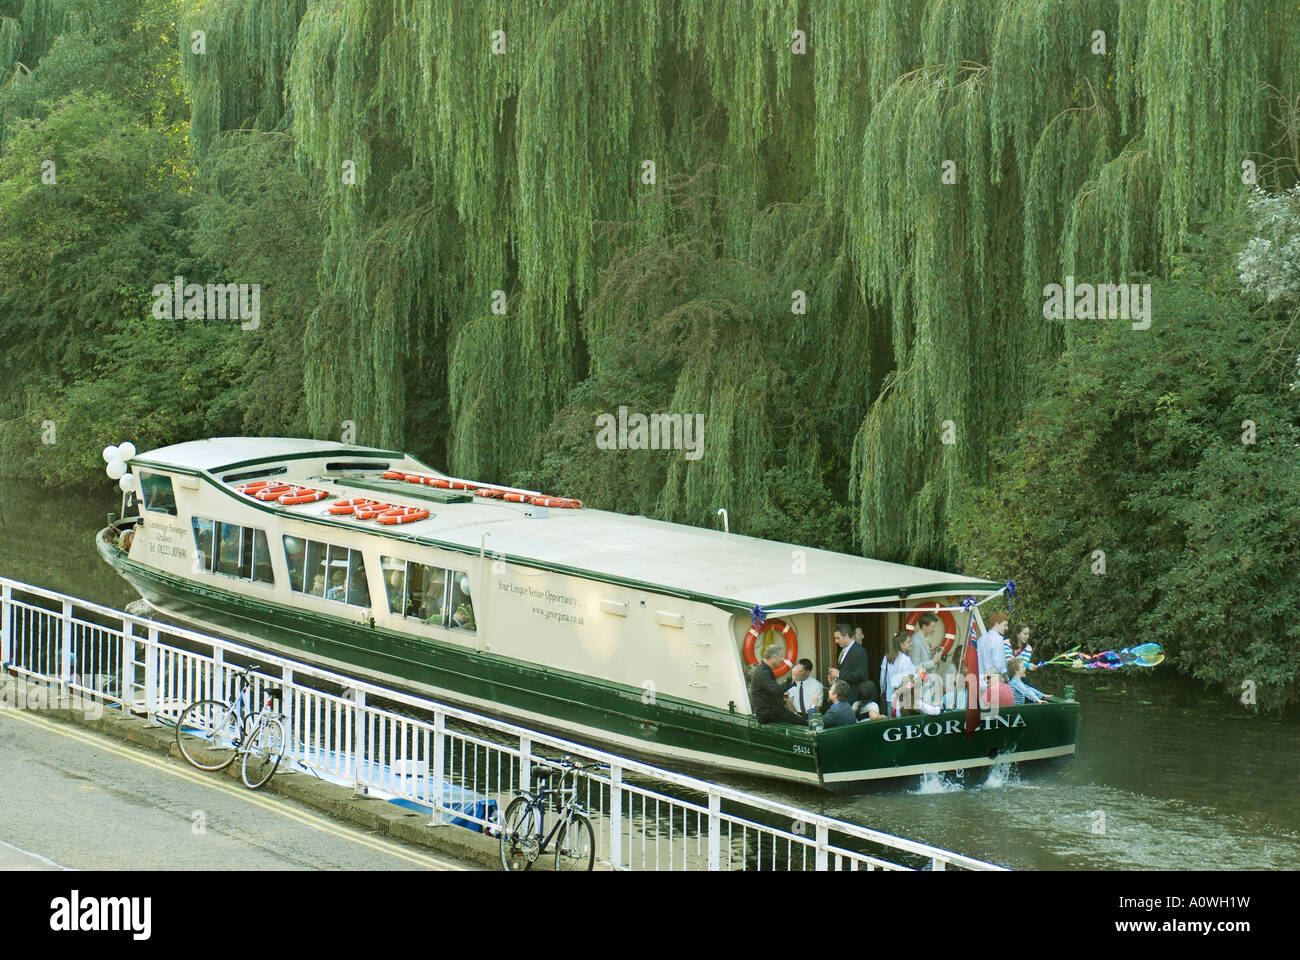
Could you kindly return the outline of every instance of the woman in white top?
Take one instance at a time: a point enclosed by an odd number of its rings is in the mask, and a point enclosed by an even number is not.
[[[909,655],[912,643],[911,635],[907,630],[897,632],[891,639],[889,648],[890,662],[886,669],[886,686],[882,694],[891,705],[891,716],[898,716],[894,708],[894,697],[903,678],[915,674],[916,669]]]

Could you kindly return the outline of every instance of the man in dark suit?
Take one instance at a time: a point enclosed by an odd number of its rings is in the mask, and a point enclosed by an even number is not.
[[[786,709],[784,699],[784,692],[790,685],[789,681],[783,685],[776,681],[774,671],[782,662],[783,649],[775,644],[767,648],[764,659],[755,668],[750,684],[751,709],[760,723],[788,723],[806,725],[806,720]]]
[[[869,679],[870,668],[868,656],[862,646],[855,641],[850,627],[846,624],[837,624],[833,634],[834,641],[841,651],[837,667],[829,669],[828,676],[832,683],[838,679],[844,680],[849,686],[848,700],[861,699],[861,688],[863,683]]]
[[[856,719],[851,706],[847,701],[850,695],[849,685],[841,679],[832,682],[829,694],[832,705],[823,716],[824,723],[827,728],[843,725],[849,725],[855,723]]]

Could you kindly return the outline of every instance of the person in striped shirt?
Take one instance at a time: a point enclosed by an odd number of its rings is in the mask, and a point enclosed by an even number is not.
[[[1052,695],[1046,694],[1027,684],[1023,678],[1026,670],[1026,662],[1018,659],[1011,659],[1008,666],[1011,678],[1009,683],[1016,706],[1028,702],[1037,703],[1053,699]]]
[[[1037,669],[1031,661],[1032,653],[1032,648],[1029,643],[1030,629],[1028,624],[1021,623],[1012,631],[1011,635],[1014,639],[1014,644],[1010,642],[1006,645],[1009,651],[1007,659],[1016,658],[1025,663],[1027,669],[1032,670]]]

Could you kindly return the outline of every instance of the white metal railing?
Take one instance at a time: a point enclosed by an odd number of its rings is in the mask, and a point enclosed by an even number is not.
[[[61,695],[75,693],[161,723],[174,723],[186,704],[205,697],[230,698],[235,670],[257,662],[253,695],[262,697],[271,686],[280,688],[291,748],[287,763],[368,794],[431,811],[430,825],[453,822],[491,831],[500,812],[518,790],[532,784],[531,767],[568,755],[609,767],[583,775],[581,796],[596,832],[597,858],[616,869],[934,869],[998,870],[1002,868],[958,854],[618,756],[430,700],[375,685],[260,650],[0,577],[0,662],[13,674],[46,683]]]

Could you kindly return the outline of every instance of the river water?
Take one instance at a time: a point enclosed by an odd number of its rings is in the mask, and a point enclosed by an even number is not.
[[[1059,772],[1025,776],[995,772],[983,786],[958,788],[940,779],[854,796],[840,796],[763,780],[728,777],[691,768],[682,772],[725,781],[768,797],[996,863],[1020,869],[1300,869],[1300,721],[1261,718],[1175,680],[1168,665],[1164,677],[1038,673],[1034,683],[1053,693],[1070,680],[1084,709],[1078,756]],[[0,574],[118,608],[137,597],[96,555],[92,539],[120,498],[107,482],[93,489],[48,491],[15,481],[0,481]]]

